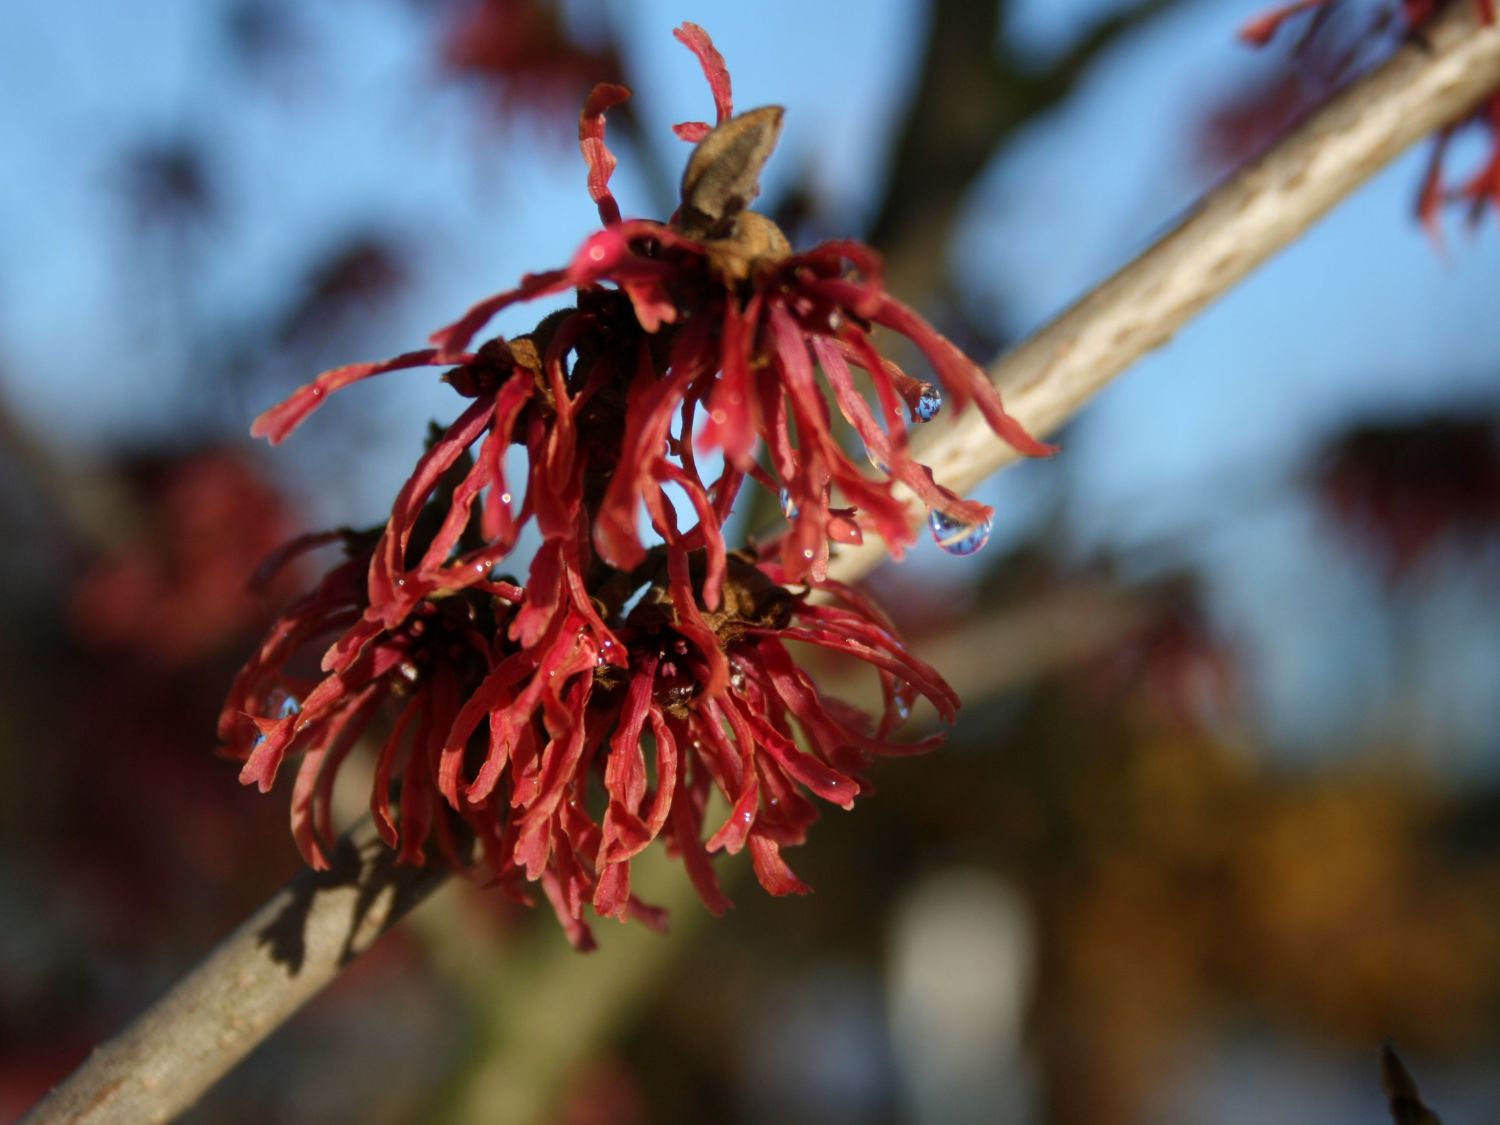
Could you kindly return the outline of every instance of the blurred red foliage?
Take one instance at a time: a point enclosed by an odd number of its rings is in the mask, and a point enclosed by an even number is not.
[[[1299,0],[1267,11],[1241,27],[1240,38],[1256,46],[1266,46],[1289,22],[1305,24],[1293,52],[1299,62],[1308,61],[1318,82],[1329,90],[1363,61],[1388,50],[1403,38],[1417,38],[1442,8],[1438,0],[1402,0],[1396,9],[1386,5],[1351,5],[1345,0]],[[1496,91],[1465,119],[1445,127],[1438,133],[1429,167],[1419,191],[1416,212],[1435,243],[1442,245],[1441,210],[1449,203],[1466,208],[1471,224],[1477,223],[1488,206],[1500,213],[1500,91]],[[1445,159],[1452,134],[1470,125],[1488,135],[1490,154],[1475,173],[1450,185],[1445,178]],[[1495,0],[1472,0],[1478,17],[1486,23],[1495,21]]]
[[[546,111],[572,109],[598,81],[617,82],[621,69],[612,47],[590,48],[578,43],[565,26],[557,5],[546,0],[468,0],[455,5],[444,34],[443,64],[454,75],[478,79],[495,90],[503,107],[518,105]]]
[[[1154,718],[1176,727],[1209,727],[1232,711],[1238,696],[1239,672],[1232,646],[1217,633],[1192,588],[1185,585],[1169,585],[1161,590],[1141,593],[1149,608],[1142,621],[1122,643],[1102,653],[1084,669],[1085,681],[1109,698],[1130,699]]]
[[[1261,154],[1327,96],[1332,84],[1323,70],[1283,63],[1274,73],[1258,77],[1232,92],[1209,110],[1207,117],[1197,125],[1196,154],[1209,171],[1214,173],[1233,168]]]
[[[1370,551],[1393,581],[1409,575],[1438,550],[1449,545],[1473,548],[1500,533],[1500,435],[1493,421],[1482,418],[1454,417],[1412,422],[1367,425],[1351,430],[1327,447],[1316,470],[1316,488],[1334,521],[1360,546]]]
[[[296,519],[281,496],[241,455],[217,448],[167,459],[149,459],[126,466],[122,474],[138,498],[138,522],[125,546],[91,563],[77,581],[71,597],[70,620],[75,635],[88,646],[130,653],[131,659],[169,668],[186,666],[243,639],[269,618],[264,597],[251,593],[247,583],[257,564],[293,534]]]
[[[285,843],[284,812],[240,801],[237,787],[210,755],[216,699],[270,613],[245,587],[261,556],[287,536],[296,519],[275,488],[239,453],[213,448],[183,454],[128,458],[112,470],[130,503],[121,544],[85,565],[76,579],[60,564],[58,597],[19,608],[0,642],[8,674],[0,691],[0,705],[9,722],[0,732],[0,767],[6,778],[0,841],[16,857],[0,895],[10,937],[25,954],[0,964],[0,1042],[29,1045],[0,1068],[0,1117],[25,1106],[85,1056],[88,1046],[151,996],[164,972],[213,941],[285,877],[295,857]]]

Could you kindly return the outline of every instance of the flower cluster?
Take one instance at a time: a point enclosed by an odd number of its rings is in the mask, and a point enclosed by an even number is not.
[[[431,441],[380,529],[342,535],[348,557],[287,613],[237,681],[221,717],[221,734],[247,781],[269,789],[285,758],[301,755],[292,801],[293,832],[310,864],[325,863],[332,779],[360,736],[394,713],[377,758],[371,809],[384,838],[408,861],[422,861],[428,842],[457,864],[461,826],[480,844],[490,875],[518,895],[539,882],[575,943],[586,946],[585,905],[603,916],[656,918],[630,894],[630,861],[659,836],[679,856],[709,909],[726,908],[708,857],[748,849],[761,884],[774,895],[805,891],[780,851],[803,841],[819,800],[851,807],[871,756],[926,751],[938,742],[892,740],[918,695],[950,721],[959,702],[938,674],[906,651],[889,620],[861,593],[827,577],[831,546],[879,534],[897,554],[914,539],[897,481],[930,506],[935,536],[958,554],[978,548],[993,513],[945,489],[908,452],[906,422],[932,419],[946,394],[959,408],[972,400],[999,435],[1028,454],[1050,453],[1006,413],[985,374],[883,287],[878,259],[858,243],[829,243],[795,254],[772,221],[748,209],[782,122],[777,107],[733,115],[728,71],[703,30],[686,23],[676,34],[699,58],[714,96],[717,122],[677,125],[677,135],[697,143],[684,175],[681,207],[668,223],[622,219],[608,183],[616,161],[604,143],[604,113],[629,95],[619,85],[596,86],[581,113],[579,139],[603,225],[568,263],[479,303],[417,352],[328,371],[256,420],[254,432],[278,443],[340,387],[392,370],[438,366],[469,406]],[[793,659],[790,641],[816,646],[870,664],[884,689],[883,713],[873,718],[827,695]],[[779,494],[788,527],[756,548],[730,549],[723,529],[747,479]],[[515,303],[568,290],[576,301],[523,336],[470,345],[494,314]],[[874,347],[877,325],[907,337],[931,363],[938,385],[912,377]],[[523,583],[500,572],[527,525],[541,538]],[[829,400],[866,449],[867,468],[846,453]],[[525,484],[506,479],[506,452],[515,444],[526,451]],[[316,671],[298,663],[326,644]]]
[[[1435,243],[1441,245],[1441,213],[1445,205],[1456,204],[1466,208],[1471,223],[1477,223],[1488,206],[1500,211],[1500,89],[1484,100],[1470,116],[1439,131],[1417,201],[1417,214]],[[1334,36],[1340,41],[1332,53],[1344,70],[1358,62],[1372,41],[1388,41],[1393,28],[1401,35],[1418,35],[1443,7],[1438,0],[1401,0],[1396,6],[1382,6],[1374,18],[1341,28],[1332,26],[1344,4],[1344,0],[1296,0],[1265,12],[1240,28],[1240,38],[1258,47],[1268,44],[1289,22],[1304,21],[1298,52],[1315,38]],[[1445,177],[1445,159],[1453,135],[1468,126],[1486,132],[1490,139],[1490,156],[1467,178],[1453,184]],[[1496,17],[1495,0],[1472,0],[1477,17],[1484,23],[1493,23]]]
[[[1392,583],[1411,577],[1443,549],[1480,549],[1500,537],[1500,430],[1489,417],[1448,416],[1411,422],[1371,423],[1350,430],[1323,449],[1313,482],[1328,514],[1353,543],[1369,553]]]

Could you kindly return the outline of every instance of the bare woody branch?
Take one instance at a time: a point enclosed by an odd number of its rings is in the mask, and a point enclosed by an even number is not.
[[[1467,3],[1456,4],[1429,28],[1426,44],[1407,46],[1376,72],[1355,83],[1269,153],[1209,196],[1178,228],[996,364],[992,372],[1014,413],[1036,433],[1052,432],[1125,367],[1170,338],[1189,319],[1419,138],[1461,116],[1500,81],[1500,26],[1479,28]],[[180,1112],[335,976],[347,962],[446,877],[444,871],[400,869],[365,824],[346,836],[333,872],[298,876],[130,1027],[99,1050],[25,1119],[30,1123],[166,1120]],[[1014,458],[972,411],[928,442],[921,455],[945,484],[965,491]],[[844,554],[836,568],[844,579],[865,573],[882,555],[872,546]]]
[[[328,871],[303,870],[131,1025],[100,1048],[23,1120],[29,1125],[168,1121],[186,1109],[418,902],[447,879],[446,869],[398,867],[368,818],[341,838]]]
[[[1480,28],[1472,4],[1456,3],[1428,28],[1424,42],[1406,45],[1382,67],[1343,91],[1261,158],[1212,192],[1170,233],[993,365],[990,371],[1012,414],[1038,436],[1052,433],[1125,368],[1172,337],[1185,324],[1262,262],[1293,241],[1328,210],[1416,141],[1466,114],[1482,96],[1500,84],[1500,24]],[[965,493],[1018,456],[995,437],[978,413],[971,410],[949,426],[933,425],[914,442],[916,459],[931,466],[937,479],[957,492]],[[830,569],[846,582],[870,571],[884,556],[883,545],[873,542],[846,552]]]

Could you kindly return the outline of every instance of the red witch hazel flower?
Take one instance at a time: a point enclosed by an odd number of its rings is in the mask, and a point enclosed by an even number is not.
[[[661,921],[630,893],[630,861],[659,837],[678,856],[709,909],[726,909],[709,857],[748,849],[760,883],[774,895],[806,891],[780,852],[804,840],[820,800],[850,808],[872,757],[928,751],[941,736],[908,743],[892,738],[920,695],[950,722],[959,702],[938,674],[907,652],[890,622],[862,593],[827,577],[831,546],[878,533],[897,554],[914,539],[896,481],[930,507],[934,534],[948,551],[970,553],[986,539],[992,510],[944,489],[908,452],[906,420],[930,421],[948,395],[960,409],[972,399],[998,435],[1028,454],[1050,453],[1007,414],[982,371],[883,288],[877,257],[859,243],[829,243],[795,254],[772,221],[748,209],[781,125],[780,108],[732,114],[729,74],[703,30],[685,23],[676,35],[699,57],[713,93],[718,123],[677,125],[678,135],[697,144],[684,173],[682,207],[668,223],[623,219],[607,184],[616,161],[604,144],[604,112],[629,96],[622,86],[597,86],[581,114],[580,143],[603,224],[565,267],[524,277],[517,287],[481,302],[417,352],[328,371],[258,419],[253,431],[278,443],[340,387],[389,371],[434,365],[471,405],[433,439],[378,530],[342,534],[348,558],[286,614],[234,686],[220,722],[229,754],[244,761],[242,780],[270,788],[284,759],[300,756],[292,813],[294,835],[309,863],[322,866],[331,836],[329,797],[337,767],[363,735],[380,733],[371,810],[385,839],[406,861],[422,862],[429,841],[454,865],[474,838],[492,879],[518,897],[538,882],[576,945],[591,943],[583,913]],[[870,664],[882,685],[885,706],[876,718],[826,695],[792,657],[788,641],[814,645]],[[755,548],[729,549],[723,531],[746,479],[779,494],[788,528]],[[507,305],[571,289],[577,303],[545,318],[531,334],[469,346],[484,325]],[[874,348],[876,325],[908,337],[931,364],[939,385],[912,377]],[[541,536],[524,583],[499,573],[528,523]],[[866,450],[858,465],[836,434],[829,398]],[[529,463],[523,488],[506,480],[505,453],[523,445]]]
[[[1495,91],[1470,115],[1439,130],[1418,196],[1416,213],[1435,244],[1442,246],[1441,212],[1446,204],[1465,206],[1471,225],[1477,225],[1488,206],[1500,213],[1500,90]],[[1255,46],[1265,46],[1289,23],[1304,22],[1297,50],[1306,58],[1305,47],[1315,39],[1331,37],[1339,41],[1332,53],[1340,61],[1334,72],[1321,77],[1333,79],[1359,63],[1372,45],[1391,42],[1393,28],[1400,35],[1420,36],[1424,27],[1436,17],[1443,5],[1441,0],[1400,0],[1397,4],[1381,3],[1372,16],[1354,25],[1335,23],[1346,8],[1345,0],[1299,0],[1265,11],[1240,29],[1240,37]],[[1490,140],[1490,155],[1477,171],[1455,185],[1444,176],[1445,159],[1453,135],[1470,126],[1488,133]],[[1496,19],[1496,0],[1471,0],[1478,20],[1488,25]]]

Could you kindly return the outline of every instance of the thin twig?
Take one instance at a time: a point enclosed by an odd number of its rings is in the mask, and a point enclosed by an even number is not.
[[[1438,1116],[1422,1102],[1414,1080],[1391,1045],[1386,1043],[1380,1050],[1380,1060],[1382,1083],[1386,1093],[1390,1112],[1395,1125],[1442,1125]]]
[[[1429,29],[1426,46],[1406,46],[1391,61],[1347,90],[1263,158],[1217,190],[1175,231],[995,365],[994,375],[1015,414],[1037,433],[1050,433],[1126,366],[1166,340],[1195,314],[1420,137],[1465,113],[1484,93],[1500,84],[1500,27],[1478,28],[1470,4],[1456,4]],[[347,836],[334,873],[300,875],[124,1033],[101,1048],[27,1118],[27,1122],[162,1121],[181,1111],[342,969],[343,965],[445,877],[445,872],[395,868],[366,825]],[[1014,458],[971,412],[921,451],[943,482],[965,491]],[[878,546],[847,553],[836,566],[842,578],[864,573],[882,556]]]
[[[1403,46],[1389,62],[1343,91],[1262,157],[1210,194],[1170,233],[992,366],[991,375],[1005,397],[1008,410],[1039,436],[1053,432],[1126,367],[1169,340],[1183,325],[1257,266],[1300,236],[1310,225],[1414,142],[1466,114],[1481,97],[1500,84],[1500,24],[1478,27],[1472,4],[1456,3],[1428,27],[1424,42]],[[937,422],[913,442],[915,459],[931,466],[939,482],[965,493],[1018,456],[995,437],[975,410],[944,427]],[[846,582],[868,572],[885,556],[883,545],[876,541],[846,552],[830,569]],[[913,522],[924,513],[913,503]]]

